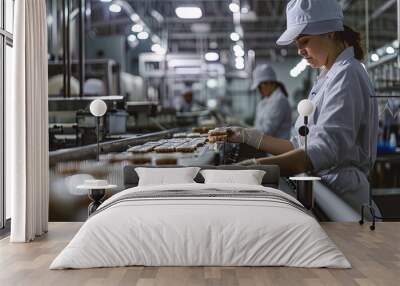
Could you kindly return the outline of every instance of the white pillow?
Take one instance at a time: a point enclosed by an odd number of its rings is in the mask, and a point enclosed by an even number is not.
[[[229,183],[240,184],[257,185],[261,185],[264,176],[266,172],[261,170],[219,170],[209,169],[207,170],[203,170],[200,172],[204,178],[206,184],[213,183]]]
[[[195,183],[194,179],[201,168],[197,167],[172,168],[152,168],[138,167],[134,169],[138,173],[139,179],[138,186],[158,185],[171,184],[176,184]]]

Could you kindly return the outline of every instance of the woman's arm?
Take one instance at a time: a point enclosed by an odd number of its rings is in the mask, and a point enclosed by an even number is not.
[[[281,139],[267,135],[265,135],[261,132],[253,128],[231,127],[224,127],[220,128],[217,128],[209,132],[209,138],[212,143],[218,140],[213,140],[213,137],[221,136],[221,134],[225,134],[228,142],[241,143],[249,145],[259,150],[275,155],[282,154],[294,150],[294,146],[292,144],[289,140]]]
[[[312,164],[309,158],[303,149],[293,149],[287,152],[280,155],[262,158],[256,159],[257,163],[262,164],[272,164],[279,165],[282,176],[288,176],[297,174],[305,172],[312,170]],[[282,140],[285,141],[287,140]]]
[[[263,135],[259,148],[262,151],[269,153],[273,155],[278,155],[286,153],[290,151],[294,150],[292,143],[288,140],[278,138],[267,135]]]

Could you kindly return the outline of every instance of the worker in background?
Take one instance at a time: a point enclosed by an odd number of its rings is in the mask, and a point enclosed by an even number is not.
[[[253,82],[251,87],[252,91],[258,89],[261,96],[261,100],[257,106],[254,124],[255,129],[265,134],[284,139],[290,139],[291,126],[292,122],[291,117],[291,109],[289,104],[287,91],[284,85],[277,80],[276,73],[270,65],[266,64],[263,64],[256,67],[253,72]]]
[[[199,102],[194,99],[193,92],[191,89],[185,89],[182,93],[176,107],[179,112],[188,112],[197,111],[205,109],[205,106]]]
[[[193,103],[193,92],[190,90],[185,90],[182,95],[182,99],[180,108],[179,109],[180,112],[190,112],[192,111]]]
[[[355,209],[359,211],[362,204],[368,203],[369,195],[368,173],[376,158],[378,119],[377,103],[374,97],[374,88],[362,63],[364,56],[360,40],[360,34],[343,25],[343,14],[337,0],[292,0],[286,5],[287,29],[276,42],[280,45],[287,45],[295,42],[299,54],[315,69],[320,69],[320,73],[308,97],[316,107],[309,117],[309,130],[307,155],[304,149],[304,138],[298,135],[286,140],[263,134],[256,130],[237,127],[231,128],[228,140],[232,142],[243,142],[275,156],[244,161],[242,164],[276,164],[280,166],[281,174],[286,176],[310,171],[319,176],[328,187]],[[303,118],[299,117],[295,125],[296,131],[303,123]]]

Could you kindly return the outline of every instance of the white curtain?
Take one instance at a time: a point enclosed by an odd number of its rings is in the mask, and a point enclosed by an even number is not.
[[[47,29],[45,0],[15,0],[14,37],[13,58],[14,56],[13,87],[12,96],[6,98],[6,162],[7,166],[6,177],[6,187],[11,189],[11,233],[10,242],[28,242],[48,231],[48,192],[49,188],[48,171],[48,123],[47,60]]]

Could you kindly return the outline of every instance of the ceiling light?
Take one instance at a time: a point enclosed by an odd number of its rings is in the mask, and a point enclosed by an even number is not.
[[[151,50],[155,53],[160,54],[165,54],[166,52],[165,48],[164,48],[159,44],[154,44],[151,46]]]
[[[241,51],[239,50],[243,51],[243,48],[239,45],[237,44],[233,46],[233,47],[234,52]]]
[[[158,11],[153,9],[151,12],[152,17],[156,19],[158,23],[162,23],[164,22],[164,18]]]
[[[241,13],[246,14],[249,12],[249,8],[247,7],[242,7],[241,9]]]
[[[217,99],[213,98],[214,99],[208,99],[207,102],[207,107],[210,109],[214,109],[218,106],[218,102]],[[215,87],[213,81],[211,81],[211,86],[208,85],[208,84],[210,80],[207,83],[207,87],[211,88],[212,89],[217,87],[218,86],[218,82],[217,82]]]
[[[209,48],[212,49],[217,49],[218,47],[218,43],[215,41],[213,41],[209,43]]]
[[[233,31],[230,35],[230,38],[231,40],[236,42],[237,41],[240,39],[240,35],[238,33],[234,32]]]
[[[192,6],[194,7],[177,7],[175,10],[177,17],[184,19],[197,19],[202,17],[202,10],[198,7]]]
[[[206,62],[207,61],[215,61],[219,60],[219,54],[215,52],[207,52],[205,55]]]
[[[237,69],[244,69],[244,63],[240,63],[239,62],[235,63],[236,70]]]
[[[241,49],[236,50],[238,51],[234,51],[235,56],[238,57],[243,57],[245,54],[243,50]]]
[[[244,58],[242,57],[236,57],[235,60],[235,64],[244,64]]]
[[[391,46],[390,46],[386,48],[386,53],[389,54],[394,54],[395,53],[395,49]]]
[[[152,35],[151,38],[151,40],[155,43],[160,43],[161,39],[156,35]]]
[[[139,15],[135,13],[134,13],[130,15],[130,19],[134,22],[138,22],[140,19]]]
[[[149,34],[147,32],[143,31],[139,33],[138,32],[137,37],[138,39],[143,40],[147,39],[149,36]]]
[[[114,12],[112,13],[117,13],[121,12],[122,9],[120,5],[113,3],[115,4],[111,4],[109,7],[109,11]]]
[[[374,54],[371,55],[371,59],[374,63],[375,62],[379,61],[379,56],[378,55],[374,53]]]
[[[229,6],[229,8],[232,13],[236,13],[240,11],[240,8],[238,4],[234,3],[230,3]]]
[[[133,31],[131,32],[135,32],[138,33],[143,31],[143,26],[140,24],[137,24],[133,25],[131,29]]]
[[[108,3],[112,1],[113,0],[99,0],[102,2]]]
[[[137,40],[137,38],[134,34],[130,34],[128,37],[128,41],[133,42]]]

